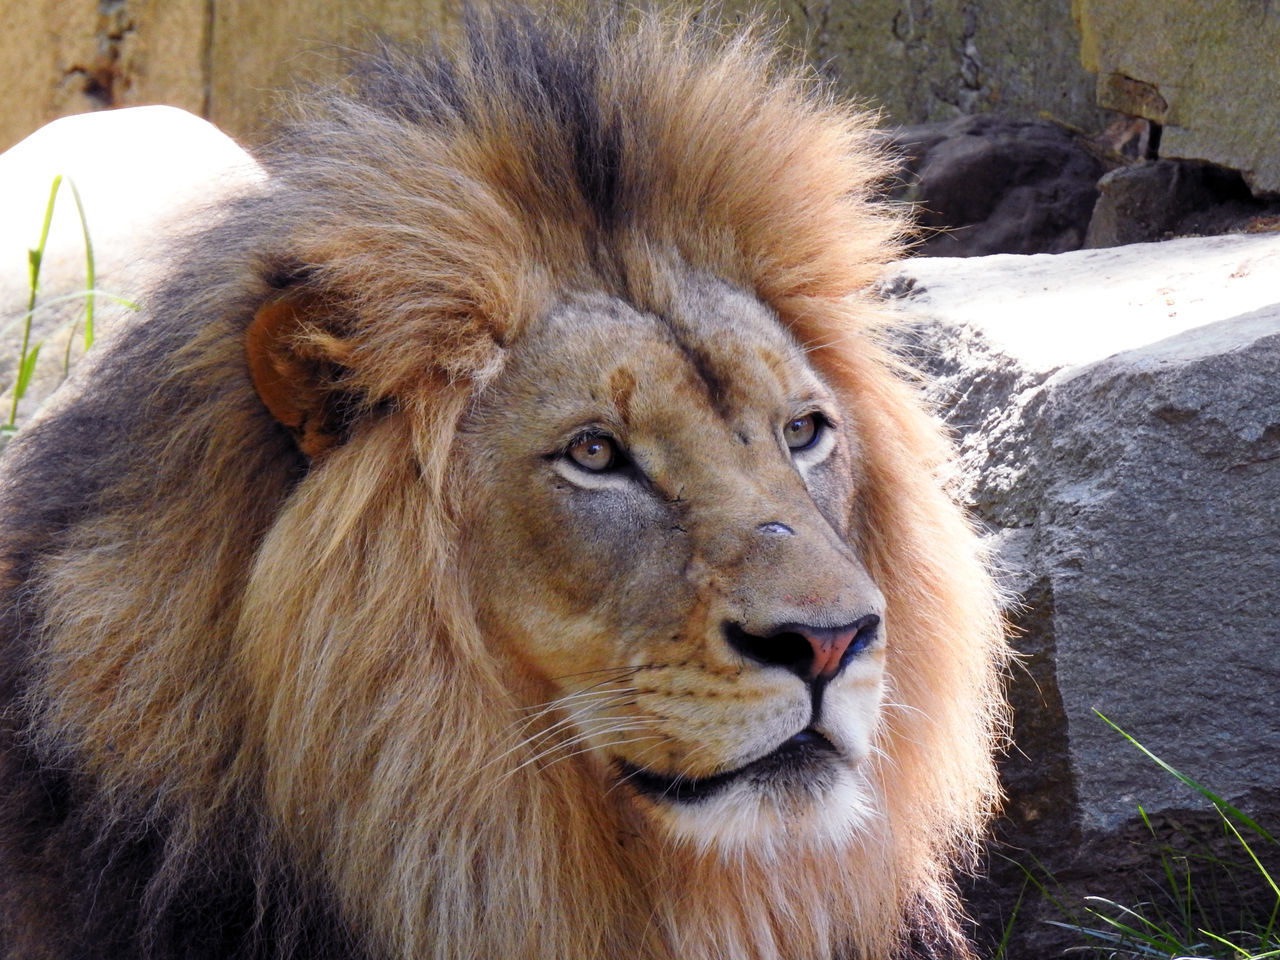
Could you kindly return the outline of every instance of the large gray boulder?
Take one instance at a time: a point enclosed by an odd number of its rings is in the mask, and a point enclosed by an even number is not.
[[[991,872],[997,889],[979,889],[978,913],[990,924],[1006,919],[1027,869],[1067,894],[1142,897],[1142,874],[1160,872],[1132,843],[1146,836],[1140,804],[1158,833],[1178,829],[1191,841],[1223,832],[1207,801],[1156,766],[1097,717],[1101,711],[1169,763],[1275,827],[1280,817],[1280,290],[1280,235],[1194,239],[1046,256],[911,260],[885,286],[910,324],[902,346],[934,379],[928,390],[962,440],[959,481],[990,534],[1018,605],[1011,612],[1025,660],[1012,679],[1016,745],[1004,766],[1010,805]],[[1036,921],[1064,917],[1044,901],[1025,904],[1009,956],[1045,956],[1082,938]]]
[[[1097,75],[1096,97],[1099,106],[1148,119],[1161,126],[1160,156],[1204,160],[1241,171],[1257,193],[1280,194],[1280,155],[1274,147],[1280,135],[1280,116],[1274,92],[1280,80],[1280,9],[1270,2],[1206,2],[1202,0],[1163,0],[1159,3],[1134,3],[1129,0],[1077,0],[1072,9],[1081,34],[1080,55],[1085,67]]]

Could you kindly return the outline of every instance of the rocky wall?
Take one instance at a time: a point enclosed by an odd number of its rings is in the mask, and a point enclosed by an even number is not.
[[[1022,120],[1044,119],[1095,134],[1119,115],[1145,119],[1156,125],[1146,142],[1155,156],[1208,161],[1241,171],[1259,194],[1280,192],[1280,108],[1271,92],[1280,84],[1280,10],[1266,0],[1180,0],[1136,5],[1128,0],[993,0],[981,4],[965,0],[723,0],[715,5],[732,18],[758,8],[778,23],[783,40],[807,56],[845,92],[881,108],[892,124],[919,124],[991,112]],[[0,107],[0,151],[55,117],[107,107],[163,103],[183,107],[211,120],[237,139],[253,141],[272,111],[275,94],[303,77],[325,82],[341,72],[344,50],[363,44],[370,31],[401,35],[421,34],[442,10],[457,9],[453,0],[64,0],[33,0],[9,6],[0,36],[0,71],[8,93]],[[708,7],[706,0],[673,0],[673,7]]]
[[[1280,86],[1280,7],[1268,0],[1163,0],[1157,3],[1134,3],[1129,0],[1075,0],[1082,33],[1081,57],[1085,66],[1097,76],[1097,101],[1102,107],[1147,119],[1162,127],[1159,153],[1168,158],[1201,159],[1241,171],[1257,193],[1280,193],[1280,109],[1275,92]]]

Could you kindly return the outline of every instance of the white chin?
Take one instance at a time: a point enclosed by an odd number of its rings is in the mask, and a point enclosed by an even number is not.
[[[812,785],[789,784],[785,789],[744,779],[727,785],[711,796],[689,802],[650,800],[645,805],[673,840],[696,847],[701,854],[714,850],[727,858],[748,853],[768,855],[806,847],[844,848],[855,842],[880,819],[880,807],[873,789],[861,771],[845,763],[835,763]]]

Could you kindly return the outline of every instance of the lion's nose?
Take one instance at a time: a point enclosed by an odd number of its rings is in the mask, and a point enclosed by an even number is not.
[[[749,633],[740,624],[729,622],[724,625],[724,633],[730,646],[746,657],[764,665],[783,667],[810,683],[832,679],[862,650],[874,640],[880,621],[879,615],[869,614],[850,623],[835,627],[828,627],[790,623],[778,626],[762,634]]]

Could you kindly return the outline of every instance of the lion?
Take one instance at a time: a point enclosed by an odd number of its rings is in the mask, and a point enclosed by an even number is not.
[[[948,445],[891,347],[873,285],[906,236],[900,211],[876,198],[889,165],[869,117],[776,53],[767,37],[650,12],[584,21],[503,7],[473,14],[451,46],[379,44],[344,85],[303,98],[261,159],[269,174],[180,237],[138,319],[95,357],[92,375],[18,436],[0,459],[3,697],[0,935],[5,958],[845,958],[970,957],[951,874],[968,862],[999,797],[991,750],[1002,725],[999,601],[974,531],[946,488]]]

